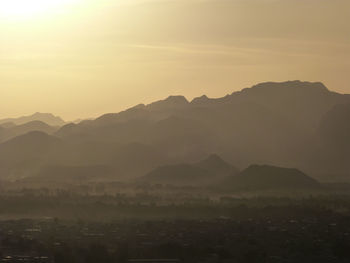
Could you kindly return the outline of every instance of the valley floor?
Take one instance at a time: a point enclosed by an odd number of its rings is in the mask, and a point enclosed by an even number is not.
[[[86,263],[99,262],[103,263],[116,262],[182,262],[186,263],[267,262],[350,262],[350,195],[325,195],[296,198],[282,197],[258,197],[242,198],[225,196],[215,200],[204,197],[182,196],[182,200],[165,203],[162,198],[150,195],[102,195],[74,194],[68,191],[52,193],[25,191],[0,196],[0,255],[3,262],[49,262],[62,263],[77,262]]]

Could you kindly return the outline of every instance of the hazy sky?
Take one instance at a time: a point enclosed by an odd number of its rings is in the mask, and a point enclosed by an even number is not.
[[[189,99],[205,94],[214,98],[264,81],[304,80],[325,82],[329,89],[344,93],[350,93],[350,0],[344,0],[108,0],[78,0],[52,1],[52,6],[43,0],[0,0],[0,118],[28,114],[38,111],[54,113],[68,119],[94,117],[107,112],[116,112],[139,103],[147,103],[170,95],[183,94]]]

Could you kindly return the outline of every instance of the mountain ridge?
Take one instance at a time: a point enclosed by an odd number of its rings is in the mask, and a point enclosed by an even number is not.
[[[295,168],[287,168],[269,165],[251,165],[242,171],[237,175],[229,177],[222,185],[222,187],[237,190],[251,190],[249,191],[272,189],[288,189],[297,190],[303,188],[316,188],[320,187],[319,182],[307,175],[301,171]]]
[[[183,163],[160,166],[141,177],[137,181],[157,184],[182,185],[203,186],[222,181],[225,178],[234,174],[238,173],[238,169],[223,160],[222,158],[215,154],[211,154],[206,158],[200,161],[193,163]]]
[[[203,96],[190,102],[183,96],[173,96],[147,105],[141,104],[117,113],[105,114],[94,120],[86,120],[79,123],[64,125],[52,134],[60,139],[66,146],[55,153],[50,162],[73,166],[90,163],[96,165],[117,162],[116,158],[124,160],[127,166],[119,162],[120,168],[118,173],[136,176],[148,169],[169,163],[194,163],[207,157],[212,153],[216,153],[225,160],[239,167],[246,167],[253,163],[268,163],[283,167],[297,167],[309,174],[320,176],[324,173],[335,175],[349,174],[350,166],[346,153],[350,151],[346,136],[339,136],[343,123],[347,123],[349,111],[343,110],[332,113],[332,109],[338,105],[350,104],[350,96],[329,91],[322,83],[316,82],[289,81],[280,83],[267,82],[213,100]],[[334,130],[326,131],[324,127],[329,126],[326,122],[336,114],[342,120],[333,124]],[[109,145],[135,145],[134,150],[127,154],[126,148],[112,149]],[[143,145],[148,149],[139,155],[135,153],[140,149],[137,145]],[[141,160],[149,155],[153,156],[149,165]],[[91,142],[96,143],[96,148],[84,148]],[[134,169],[135,163],[143,163],[142,169]],[[113,154],[114,150],[118,152],[118,158]],[[74,156],[73,160],[68,160],[67,156]],[[335,137],[341,138],[338,142]]]
[[[0,143],[13,138],[27,133],[33,131],[39,131],[44,132],[48,134],[50,134],[54,133],[57,129],[56,127],[51,126],[44,122],[37,120],[33,120],[35,121],[30,121],[23,124],[14,125],[16,124],[11,125],[7,122],[6,121],[5,125],[0,125],[3,129],[0,130]]]
[[[2,119],[0,121],[0,125],[4,123],[11,123],[11,122],[17,125],[21,125],[32,121],[41,121],[51,126],[62,126],[66,124],[66,123],[61,117],[53,115],[54,114],[48,113],[43,113],[37,112],[31,115],[14,118],[10,118]]]

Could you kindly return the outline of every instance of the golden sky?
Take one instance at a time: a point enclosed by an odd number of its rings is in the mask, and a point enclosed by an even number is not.
[[[205,94],[211,97],[218,97],[263,81],[307,80],[324,82],[330,89],[343,93],[350,93],[350,0],[63,0],[0,0],[0,118],[30,114],[37,111],[54,113],[68,119],[95,117],[106,112],[116,112],[139,103],[146,103],[172,95],[184,94],[188,99]]]

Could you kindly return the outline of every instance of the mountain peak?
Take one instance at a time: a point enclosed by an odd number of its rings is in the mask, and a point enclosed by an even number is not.
[[[208,162],[213,163],[226,163],[219,155],[212,153],[214,154],[210,154],[207,158],[200,162],[203,162],[201,163],[205,162],[210,163]]]
[[[175,108],[187,106],[189,103],[187,99],[183,96],[179,95],[180,96],[170,96],[163,100],[157,101],[146,106],[150,109],[152,109],[161,110],[169,108]]]
[[[43,113],[37,112],[33,114],[28,116],[24,116],[16,118],[10,118],[2,120],[0,120],[0,124],[3,123],[11,122],[17,125],[25,124],[25,123],[33,121],[41,121],[51,126],[63,126],[66,122],[61,118],[50,113]]]
[[[328,89],[323,83],[319,82],[312,82],[296,80],[292,80],[294,81],[278,82],[268,82],[260,83],[251,87],[251,89],[309,89],[321,91],[329,91]],[[246,90],[248,89],[243,89]]]
[[[206,95],[202,95],[202,96],[194,98],[191,102],[191,104],[200,104],[205,103],[209,100],[210,100]]]
[[[219,155],[215,154],[211,154],[205,159],[197,163],[196,162],[196,166],[209,171],[221,174],[233,174],[238,173],[238,169],[237,169],[230,164],[223,160]]]
[[[172,95],[170,96],[163,101],[165,101],[169,103],[180,104],[187,104],[189,103],[187,99],[184,96],[180,95],[175,95],[177,96]]]
[[[139,104],[138,104],[131,108],[134,109],[144,109],[146,107],[145,104],[141,103]]]

